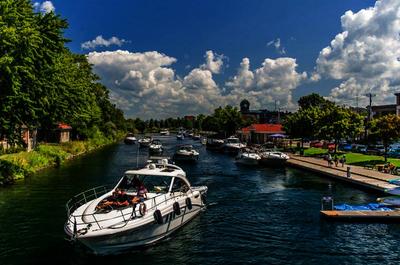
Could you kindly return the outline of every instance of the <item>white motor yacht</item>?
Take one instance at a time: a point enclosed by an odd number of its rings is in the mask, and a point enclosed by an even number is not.
[[[260,159],[260,164],[264,165],[273,166],[283,166],[290,157],[286,154],[282,152],[269,150],[265,150],[261,152],[260,151],[261,161]]]
[[[181,145],[176,151],[173,158],[176,161],[197,161],[199,157],[199,152],[194,149],[192,145]]]
[[[168,129],[163,129],[160,131],[160,135],[166,136],[170,135],[170,133]]]
[[[161,154],[163,151],[163,147],[161,141],[157,139],[153,140],[149,146],[149,153],[152,154]]]
[[[179,140],[184,140],[184,138],[185,138],[183,133],[178,133],[176,137],[178,141]]]
[[[200,140],[201,136],[202,135],[196,134],[195,133],[192,137],[193,140]]]
[[[149,147],[149,146],[151,143],[153,139],[151,139],[153,138],[148,136],[143,138],[142,138],[138,140],[138,142],[141,148],[142,147]]]
[[[258,165],[261,158],[256,152],[250,150],[240,151],[239,153],[235,160],[236,163],[244,165]]]
[[[124,175],[113,189],[107,192],[104,187],[95,188],[79,194],[68,201],[66,206],[68,218],[65,227],[65,231],[72,239],[82,243],[95,253],[101,255],[115,253],[135,247],[153,244],[166,237],[196,216],[205,206],[206,186],[192,187],[189,182],[184,171],[179,166],[168,164],[165,159],[162,163],[151,163],[142,169],[126,171]]]
[[[224,140],[220,139],[208,138],[206,140],[206,149],[212,151],[222,151],[224,146]]]
[[[133,133],[128,133],[124,139],[124,143],[129,145],[134,144],[135,144],[137,139],[136,138]]]
[[[236,137],[231,136],[225,140],[224,149],[225,152],[228,153],[233,154],[237,154],[239,153],[241,149],[246,147],[246,145],[240,142],[240,140]]]

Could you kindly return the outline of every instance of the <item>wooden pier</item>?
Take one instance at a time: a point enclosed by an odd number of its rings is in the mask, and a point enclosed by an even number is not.
[[[347,211],[327,210],[324,211],[320,211],[322,217],[333,220],[344,221],[389,221],[387,222],[394,221],[400,221],[400,210],[388,211]]]
[[[399,178],[396,176],[376,171],[357,166],[346,165],[343,167],[339,164],[337,168],[334,164],[330,168],[326,160],[310,157],[305,157],[294,155],[290,155],[290,159],[287,161],[288,165],[293,167],[300,168],[314,172],[333,178],[371,189],[381,192],[384,192],[385,189],[391,189],[399,186],[391,184],[390,185],[389,180]],[[348,166],[350,167],[350,175],[348,174],[347,169]]]

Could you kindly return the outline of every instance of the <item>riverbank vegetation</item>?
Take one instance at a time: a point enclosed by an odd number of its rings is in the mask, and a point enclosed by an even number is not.
[[[109,90],[99,82],[99,77],[95,75],[85,55],[72,53],[66,45],[68,41],[63,35],[68,26],[67,21],[53,12],[43,13],[35,9],[31,0],[5,0],[0,2],[0,135],[0,184],[11,182],[15,178],[23,177],[45,167],[59,164],[72,157],[92,150],[120,139],[126,131],[126,121],[122,111],[110,102]],[[53,137],[57,124],[67,124],[69,128],[73,127],[70,133],[71,139],[76,141],[58,144],[48,142],[56,142]],[[32,152],[23,151],[31,140],[24,139],[26,131],[35,131],[36,137],[39,142]]]
[[[97,149],[105,145],[111,144],[115,142],[114,138],[108,138],[101,134],[100,134],[95,137],[82,141],[73,141],[59,144],[45,143],[40,144],[31,152],[24,151],[16,153],[0,155],[0,185],[10,184],[16,180],[23,178],[49,166],[58,166],[64,162],[78,156]],[[121,133],[118,137],[122,137]]]

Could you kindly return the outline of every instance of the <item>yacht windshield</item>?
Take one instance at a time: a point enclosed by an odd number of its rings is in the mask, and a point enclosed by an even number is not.
[[[149,193],[165,193],[168,191],[171,181],[171,177],[161,176],[143,175],[139,175],[135,174],[133,175],[125,175],[120,183],[117,188],[124,190],[128,193],[137,193],[140,186],[144,186]]]
[[[240,139],[234,138],[230,138],[232,139],[227,139],[227,143],[240,143],[239,140]]]

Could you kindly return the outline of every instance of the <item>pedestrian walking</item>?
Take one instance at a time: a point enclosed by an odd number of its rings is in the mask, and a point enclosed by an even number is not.
[[[330,153],[328,153],[327,158],[328,166],[331,167],[332,167],[332,157]]]
[[[340,162],[342,166],[343,168],[346,161],[346,158],[344,154],[340,159]]]
[[[335,167],[339,166],[338,165],[339,160],[336,154],[333,159],[334,163],[335,163]]]

